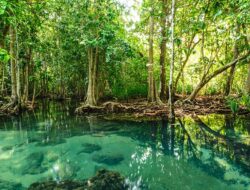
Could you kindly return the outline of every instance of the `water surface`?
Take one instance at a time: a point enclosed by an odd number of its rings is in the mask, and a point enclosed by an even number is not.
[[[77,117],[72,114],[71,104],[65,103],[43,102],[38,110],[32,113],[24,113],[21,117],[5,118],[0,118],[0,189],[25,189],[31,184],[38,181],[54,180],[58,181],[68,179],[79,180],[91,177],[101,168],[117,171],[126,177],[131,189],[174,190],[198,190],[203,189],[220,190],[246,190],[250,189],[250,118],[242,117],[235,118],[223,115],[210,115],[197,118],[180,118],[172,125],[166,120],[152,122],[110,121],[98,116]]]

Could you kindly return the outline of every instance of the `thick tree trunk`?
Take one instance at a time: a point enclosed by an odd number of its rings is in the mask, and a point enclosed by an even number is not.
[[[234,75],[237,62],[233,65],[232,66],[230,70],[229,77],[228,75],[225,89],[225,96],[228,96],[230,93],[233,82]],[[234,59],[237,59],[239,55],[238,40],[235,41],[234,50]],[[236,30],[236,35],[240,35],[240,27],[239,23],[237,23]]]
[[[233,66],[232,65],[239,63],[239,61],[243,60],[247,58],[249,56],[250,52],[247,53],[247,54],[235,60],[220,68],[215,71],[209,75],[208,74],[205,78],[204,76],[203,78],[191,94],[191,95],[186,99],[191,101],[194,100],[197,95],[202,88],[212,79],[218,75],[225,71],[229,68]]]
[[[85,104],[89,106],[96,106],[97,104],[96,97],[96,89],[97,71],[98,53],[98,48],[90,48],[88,51],[88,60],[89,64],[88,79],[88,87],[86,99]]]
[[[16,74],[16,63],[15,56],[16,58],[15,51],[15,32],[11,26],[10,28],[10,50],[11,62],[10,60],[11,64],[11,98],[13,103],[16,104],[18,100],[17,95],[17,85],[16,81],[17,83]]]
[[[171,50],[172,48],[171,57],[170,73],[169,88],[169,116],[170,120],[174,120],[175,116],[174,109],[174,92],[173,83],[174,65],[175,57],[174,40],[174,27],[175,21],[174,23],[175,15],[175,0],[172,0],[172,19],[171,28],[172,32],[171,37]]]
[[[153,11],[153,7],[150,8],[152,8],[151,16],[150,14],[149,33],[149,55],[148,72],[148,102],[154,102],[156,101],[155,94],[154,74],[153,71],[153,61],[154,63],[153,56],[153,44],[154,26],[154,20]],[[153,0],[151,0],[152,6],[153,6]]]
[[[161,86],[160,97],[163,101],[163,99],[167,99],[168,94],[167,96],[166,79],[166,44],[167,40],[166,33],[166,18],[168,13],[167,4],[167,0],[162,0],[162,8],[161,25],[161,38],[162,38],[160,46],[160,58],[161,74],[160,79],[161,77]]]

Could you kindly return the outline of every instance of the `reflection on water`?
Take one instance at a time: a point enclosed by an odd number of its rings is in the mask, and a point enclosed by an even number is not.
[[[213,115],[198,117],[177,119],[176,123],[171,124],[166,120],[151,122],[125,122],[108,121],[96,116],[76,117],[72,114],[72,104],[50,103],[42,102],[40,110],[28,114],[24,113],[22,117],[4,119],[0,120],[0,189],[25,189],[33,182],[53,179],[58,181],[68,179],[85,179],[94,175],[96,171],[102,168],[119,171],[126,177],[131,189],[169,189],[173,190],[186,189],[194,190],[202,189],[250,189],[250,162],[249,158],[250,152],[250,119],[242,117],[234,118],[222,115]]]

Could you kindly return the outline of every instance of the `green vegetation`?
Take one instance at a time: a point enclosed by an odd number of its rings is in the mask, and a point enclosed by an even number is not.
[[[248,0],[181,1],[153,0],[126,1],[122,0],[62,0],[58,1],[50,0],[45,1],[33,0],[12,1],[6,0],[0,0],[0,89],[2,97],[11,96],[11,102],[15,105],[23,105],[38,97],[45,97],[58,99],[73,98],[82,98],[87,106],[95,106],[104,100],[113,99],[125,100],[137,98],[147,98],[149,102],[161,104],[169,100],[171,111],[174,100],[174,94],[182,94],[183,98],[192,101],[199,95],[223,95],[228,96],[232,94],[248,97],[250,90],[249,37],[249,26],[250,18],[249,14],[250,4]],[[231,99],[229,104],[233,111],[237,113],[238,105]],[[243,98],[242,100],[249,108],[249,101]]]

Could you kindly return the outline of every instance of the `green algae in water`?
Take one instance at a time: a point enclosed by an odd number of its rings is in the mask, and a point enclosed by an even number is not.
[[[47,110],[38,110],[34,113],[10,120],[0,120],[0,129],[0,189],[25,189],[34,182],[52,180],[58,181],[67,179],[78,180],[90,178],[99,170],[103,168],[120,172],[126,179],[131,188],[144,189],[169,189],[173,190],[186,189],[198,190],[202,189],[221,190],[227,189],[246,190],[250,188],[250,164],[249,157],[250,153],[249,142],[249,119],[243,117],[232,120],[222,115],[213,115],[200,117],[204,124],[198,124],[191,118],[182,118],[172,127],[167,121],[147,122],[106,121],[98,117],[93,116],[85,117],[75,117],[70,114],[69,109],[65,109],[61,104],[51,104]]]

